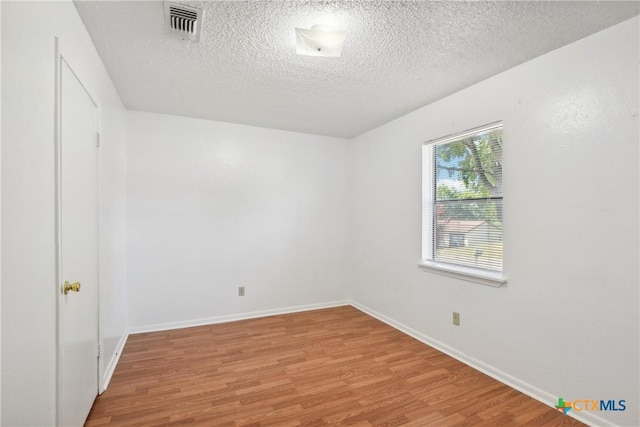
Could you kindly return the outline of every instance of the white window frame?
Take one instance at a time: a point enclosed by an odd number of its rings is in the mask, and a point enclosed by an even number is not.
[[[439,262],[434,259],[433,236],[433,211],[435,182],[434,146],[456,141],[478,133],[502,126],[502,122],[495,122],[459,133],[423,143],[422,157],[422,258],[418,264],[422,269],[430,272],[454,278],[495,287],[499,287],[508,282],[504,272],[504,263],[502,272],[497,272],[459,265]]]

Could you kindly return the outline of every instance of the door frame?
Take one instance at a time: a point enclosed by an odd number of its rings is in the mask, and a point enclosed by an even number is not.
[[[66,64],[86,93],[95,107],[97,115],[96,122],[96,132],[100,133],[101,125],[101,110],[99,105],[75,70],[70,63],[80,63],[70,59],[74,56],[67,51],[63,52],[59,38],[55,36],[55,87],[54,118],[55,198],[55,270],[56,318],[55,327],[56,333],[55,376],[56,380],[55,401],[55,413],[56,425],[60,425],[62,412],[60,394],[61,396],[62,358],[62,285],[63,281],[61,252],[62,248],[61,236],[62,224],[61,210],[62,204],[62,162],[61,155],[62,131],[61,127],[62,113],[62,66]],[[97,336],[96,349],[98,356],[96,360],[96,372],[98,389],[96,391],[96,395],[102,392],[103,380],[100,374],[102,359],[102,334],[100,308],[100,203],[100,149],[96,154],[97,210],[98,214],[97,247],[98,282],[97,287]]]

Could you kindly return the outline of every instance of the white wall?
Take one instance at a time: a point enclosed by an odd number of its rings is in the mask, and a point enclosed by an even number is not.
[[[54,67],[54,36],[58,35],[64,52],[101,107],[101,304],[105,372],[126,329],[128,311],[133,327],[144,328],[341,300],[348,297],[487,367],[545,399],[627,399],[626,413],[599,413],[611,423],[639,425],[638,412],[638,234],[639,230],[638,63],[637,18],[539,58],[389,123],[352,141],[185,118],[125,111],[71,2],[4,2],[0,2],[2,35],[2,155],[1,159],[2,425],[52,425],[55,418],[55,305],[53,141]],[[415,267],[420,255],[420,149],[423,141],[500,119],[505,123],[505,235],[507,286],[495,289],[434,275]],[[462,327],[453,327],[449,321],[453,310],[461,312]],[[239,285],[246,286],[246,297],[236,296]]]
[[[638,401],[639,288],[638,81],[638,17],[538,58],[425,107],[359,137],[353,142],[354,176],[353,225],[354,239],[353,298],[358,302],[484,366],[549,401],[581,399],[627,399],[627,411],[598,413],[609,424],[640,425]],[[503,288],[491,288],[422,271],[416,267],[421,251],[421,146],[422,142],[498,120],[504,120],[504,160],[505,270],[509,280]],[[461,327],[451,325],[452,311],[461,312]]]
[[[138,330],[193,322],[223,316],[241,316],[251,312],[279,309],[342,300],[345,295],[345,264],[347,187],[346,182],[347,141],[340,139],[180,117],[136,112],[128,112],[128,264],[129,302],[131,325]],[[246,286],[246,296],[238,297],[238,286]]]
[[[55,64],[54,37],[58,35],[62,52],[99,105],[101,116],[102,147],[100,151],[101,187],[101,319],[104,338],[104,355],[107,362],[111,359],[115,344],[126,331],[126,312],[122,305],[126,275],[126,263],[122,249],[125,238],[125,208],[124,145],[126,135],[124,109],[112,84],[71,1],[55,2],[3,2],[2,11],[2,294],[2,425],[52,425],[55,421],[56,306],[54,226],[54,132]]]

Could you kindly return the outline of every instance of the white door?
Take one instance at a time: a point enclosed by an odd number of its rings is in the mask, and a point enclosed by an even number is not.
[[[58,421],[61,426],[83,426],[98,391],[98,299],[99,295],[98,264],[98,200],[97,107],[66,61],[61,58],[60,67],[60,131],[58,165],[58,219],[59,279],[61,283],[59,323],[59,384]]]

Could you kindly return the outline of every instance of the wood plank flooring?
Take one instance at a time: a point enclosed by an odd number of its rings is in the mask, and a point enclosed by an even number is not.
[[[400,426],[577,426],[583,424],[491,378],[349,306],[168,331],[130,335],[108,390],[97,399],[87,421],[86,426],[166,426],[180,424],[207,426]]]

